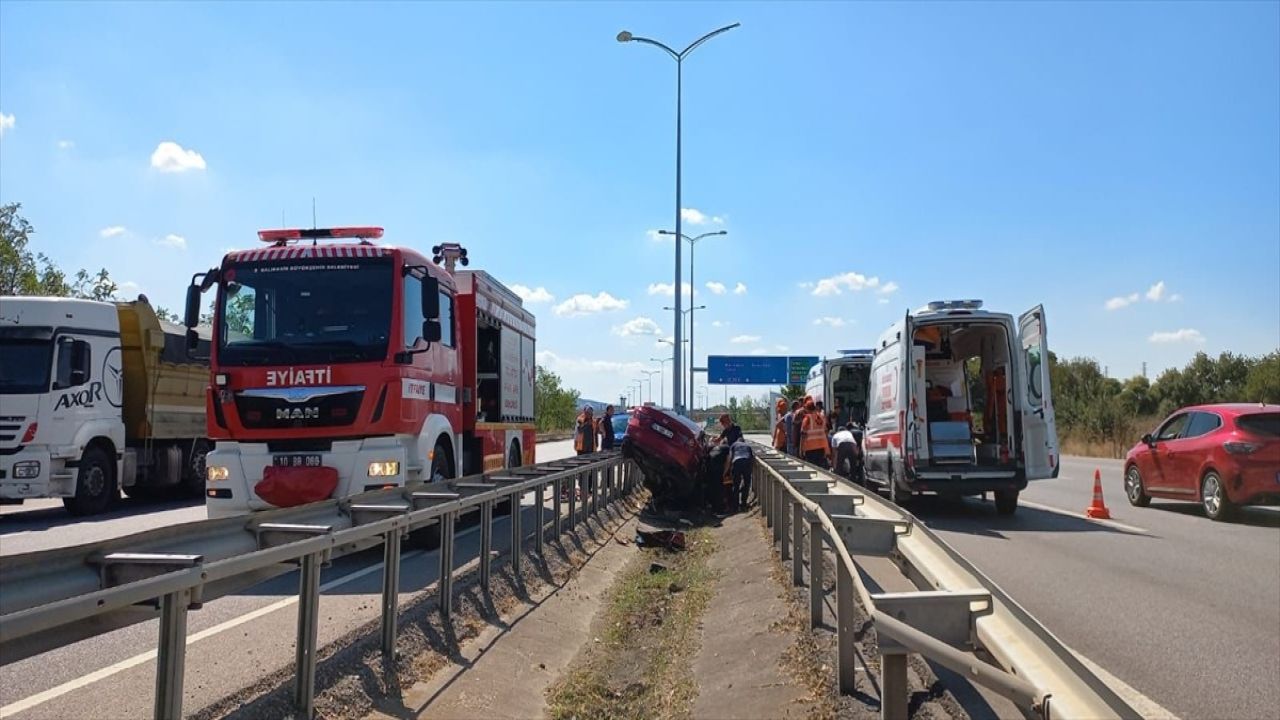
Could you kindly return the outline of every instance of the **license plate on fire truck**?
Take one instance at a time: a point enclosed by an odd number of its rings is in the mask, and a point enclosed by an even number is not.
[[[320,454],[282,454],[273,456],[273,465],[279,467],[320,467],[322,464]]]
[[[657,423],[653,423],[651,426],[653,430],[664,436],[668,438],[673,438],[674,433],[669,429]]]

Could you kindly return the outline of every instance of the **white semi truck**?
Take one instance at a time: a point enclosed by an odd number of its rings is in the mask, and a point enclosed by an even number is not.
[[[64,298],[0,297],[0,503],[19,503],[28,498],[59,497],[74,516],[98,513],[109,508],[122,491],[132,497],[151,495],[204,495],[204,457],[210,447],[205,437],[205,391],[208,384],[208,362],[188,358],[184,327],[160,321],[144,296],[133,302],[110,303]]]

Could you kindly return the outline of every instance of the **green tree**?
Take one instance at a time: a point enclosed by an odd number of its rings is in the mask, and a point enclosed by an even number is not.
[[[77,271],[73,283],[68,283],[66,276],[44,253],[32,253],[28,248],[31,236],[35,234],[34,227],[20,213],[21,203],[10,203],[0,206],[0,295],[69,296],[98,300],[113,300],[118,289],[105,268],[92,276],[84,270]]]
[[[803,385],[792,384],[781,386],[778,391],[787,401],[789,405],[792,401],[804,399],[805,389]]]
[[[162,306],[158,306],[153,310],[159,319],[178,324],[182,322],[182,319],[175,313]]]
[[[542,432],[571,429],[575,421],[580,393],[576,390],[564,387],[559,375],[538,364],[536,369],[535,390],[535,412],[537,431]]]
[[[1257,360],[1250,369],[1247,375],[1244,387],[1242,400],[1248,402],[1280,403],[1280,349]]]

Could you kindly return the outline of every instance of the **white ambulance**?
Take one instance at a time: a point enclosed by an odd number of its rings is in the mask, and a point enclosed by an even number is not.
[[[1058,447],[1051,395],[1044,308],[1040,305],[1018,317],[985,311],[980,300],[934,301],[895,324],[880,337],[870,369],[867,425],[864,440],[868,480],[886,487],[893,502],[904,503],[915,493],[932,492],[946,497],[993,493],[998,514],[1009,515],[1016,511],[1018,494],[1030,480],[1057,477],[1059,469]]]

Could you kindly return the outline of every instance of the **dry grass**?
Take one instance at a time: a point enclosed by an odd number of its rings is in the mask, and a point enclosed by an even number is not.
[[[688,532],[689,550],[675,554],[649,548],[638,553],[617,577],[594,628],[595,638],[563,678],[549,690],[548,703],[550,718],[613,719],[688,718],[698,691],[691,665],[699,647],[698,624],[714,592],[716,575],[708,561],[715,548],[709,529],[702,528]],[[651,573],[651,562],[661,562],[667,569]]]

